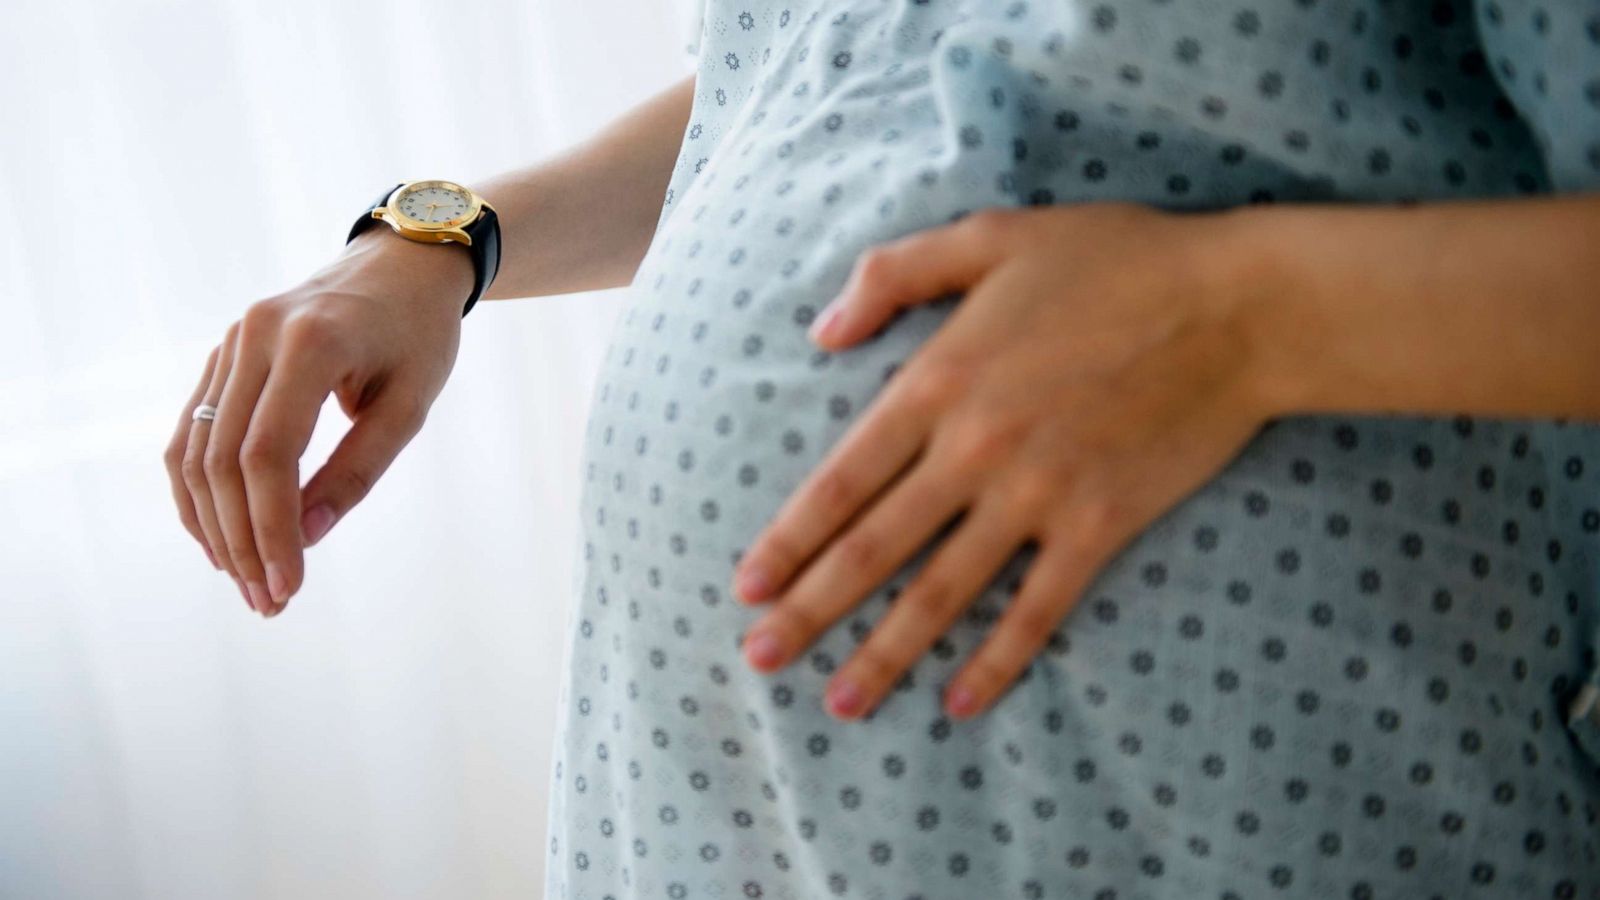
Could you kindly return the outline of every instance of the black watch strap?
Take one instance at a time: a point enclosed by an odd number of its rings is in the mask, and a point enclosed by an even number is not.
[[[473,290],[466,303],[463,312],[463,318],[487,289],[497,275],[500,258],[500,232],[497,213],[485,204],[478,219],[463,229],[472,238],[472,243],[468,248],[472,255],[474,265],[475,279]]]
[[[474,283],[471,295],[467,299],[461,316],[465,317],[496,277],[500,260],[500,236],[497,213],[485,204],[478,219],[463,229],[473,242],[467,247],[474,267]],[[372,211],[384,207],[396,188],[405,183],[401,182],[386,189],[354,223],[347,237],[347,244],[366,229],[379,221],[371,216]]]

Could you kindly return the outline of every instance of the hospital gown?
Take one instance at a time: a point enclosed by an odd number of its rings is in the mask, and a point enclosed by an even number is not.
[[[765,611],[737,603],[729,586],[737,557],[957,302],[955,295],[904,311],[869,341],[829,354],[805,334],[865,248],[988,208],[1119,200],[1194,212],[1255,203],[1386,203],[1581,191],[1600,187],[1600,3],[1309,0],[829,0],[708,0],[699,37],[695,97],[656,231],[616,324],[590,408],[582,466],[582,536],[550,786],[547,897],[568,900],[647,898],[963,898],[1600,898],[1600,712],[1585,712],[1600,629],[1600,425],[1578,421],[1437,415],[1297,415],[1271,420],[1225,468],[1142,532],[1093,581],[1018,682],[974,720],[945,716],[941,689],[997,621],[1034,553],[1024,546],[868,719],[842,723],[823,710],[823,688],[935,549],[933,540],[781,672],[759,675],[742,659],[740,637]]]

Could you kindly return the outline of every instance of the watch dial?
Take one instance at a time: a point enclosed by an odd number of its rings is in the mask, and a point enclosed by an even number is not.
[[[425,183],[413,187],[399,197],[396,205],[402,213],[418,221],[436,224],[444,223],[466,216],[471,204],[466,194],[458,190],[435,183]]]

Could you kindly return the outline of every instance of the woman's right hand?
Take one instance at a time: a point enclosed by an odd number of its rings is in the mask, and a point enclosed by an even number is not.
[[[373,227],[348,244],[340,257],[291,290],[251,303],[212,351],[163,456],[181,521],[218,568],[233,576],[250,607],[265,616],[275,616],[303,581],[303,548],[314,544],[365,495],[419,429],[452,368],[459,345],[462,307],[474,281],[470,257],[461,245],[429,245],[410,241],[383,227]],[[331,391],[353,423],[321,469],[301,489],[298,466],[324,401]],[[202,402],[216,406],[215,421],[192,420],[192,411]]]

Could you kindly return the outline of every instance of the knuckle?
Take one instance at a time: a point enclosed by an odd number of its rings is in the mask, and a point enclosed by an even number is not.
[[[284,454],[277,442],[267,438],[258,436],[249,436],[242,444],[239,457],[240,467],[245,473],[258,473],[267,471],[281,464]]]
[[[1092,553],[1097,548],[1104,547],[1115,539],[1122,508],[1121,504],[1113,498],[1104,496],[1079,497],[1065,509],[1054,529],[1079,553]]]
[[[342,350],[345,342],[340,320],[327,310],[314,307],[302,307],[287,317],[283,324],[283,336],[286,347],[297,353],[318,353],[323,352],[336,353]]]
[[[828,624],[815,610],[801,603],[788,603],[779,605],[776,609],[776,614],[781,621],[780,629],[789,635],[793,642],[791,646],[798,647],[809,643],[817,635],[821,634],[826,628]]]
[[[226,557],[234,562],[239,572],[250,573],[255,571],[255,567],[251,564],[253,560],[254,548],[250,543],[238,540],[229,535],[224,535],[222,542]]]
[[[852,677],[869,694],[879,693],[893,683],[905,667],[902,661],[894,654],[880,646],[879,642],[869,640],[856,648],[849,661],[849,665],[853,672]]]
[[[751,549],[741,556],[740,563],[741,567],[746,566],[758,561],[768,569],[781,577],[793,567],[798,557],[787,533],[781,525],[774,527],[765,533]]]
[[[429,411],[429,406],[420,396],[408,395],[402,401],[402,406],[398,415],[403,431],[409,436],[413,436],[421,430],[426,422]]]
[[[1081,501],[1078,517],[1081,528],[1088,534],[1098,538],[1104,538],[1113,531],[1119,514],[1119,503],[1109,496],[1094,496]]]
[[[1008,506],[1022,515],[1032,518],[1043,512],[1052,502],[1060,488],[1060,479],[1057,474],[1039,466],[1028,466],[1022,468],[1013,475],[1008,490]]]
[[[1009,456],[1019,443],[1021,436],[1020,427],[989,416],[971,418],[956,424],[950,438],[952,459],[958,468],[966,470],[977,470],[994,466]]]
[[[813,502],[830,513],[852,509],[857,497],[854,479],[837,468],[831,468],[819,474],[813,486],[811,495]]]
[[[836,550],[838,560],[841,565],[850,569],[868,569],[878,561],[883,551],[883,544],[874,535],[857,528],[840,540]]]
[[[898,268],[893,250],[884,245],[877,245],[863,252],[858,261],[857,277],[861,285],[875,289],[891,288],[898,278]]]
[[[163,462],[169,473],[179,473],[186,451],[186,441],[175,441],[168,444],[163,451]]]
[[[1005,239],[1015,219],[1015,210],[999,207],[986,207],[964,217],[964,225],[977,240],[998,241]]]
[[[375,485],[377,479],[375,474],[365,466],[351,466],[341,473],[340,479],[344,484],[351,498],[358,501],[368,495]]]
[[[202,466],[208,480],[213,481],[227,477],[237,469],[238,461],[234,456],[213,445],[208,445],[203,457]]]
[[[210,547],[202,528],[196,516],[191,512],[185,510],[180,512],[180,521],[185,530],[203,547]]]
[[[943,359],[936,362],[929,362],[904,373],[904,388],[906,400],[919,412],[930,413],[938,410],[959,398],[970,384],[972,376],[971,367],[965,363],[949,359]]]
[[[925,575],[909,588],[906,593],[910,595],[911,602],[916,606],[927,611],[934,621],[944,621],[954,615],[959,609],[958,603],[959,599],[953,590],[949,581],[942,577]]]
[[[187,452],[180,463],[180,474],[186,484],[192,488],[205,484],[206,480],[206,473],[202,457],[198,454],[193,452]]]
[[[254,522],[254,538],[257,550],[263,562],[271,560],[287,563],[291,560],[294,550],[299,547],[298,533],[289,530],[284,523],[270,520]],[[286,579],[291,585],[294,580],[294,565],[279,565]]]
[[[259,300],[249,305],[239,319],[237,325],[238,335],[246,339],[253,339],[258,335],[270,333],[279,327],[283,316],[282,309],[278,303],[270,299]]]

